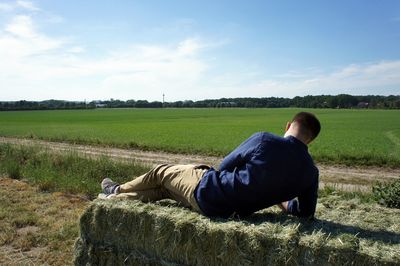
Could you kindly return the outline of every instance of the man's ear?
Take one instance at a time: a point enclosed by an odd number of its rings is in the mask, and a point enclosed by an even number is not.
[[[285,132],[287,132],[291,125],[291,123],[289,122],[287,122],[285,130]]]

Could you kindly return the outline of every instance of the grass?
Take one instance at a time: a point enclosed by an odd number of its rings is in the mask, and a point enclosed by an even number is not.
[[[48,193],[38,192],[37,189],[24,182],[6,178],[0,178],[0,185],[2,188],[0,195],[0,264],[5,265],[71,265],[73,256],[73,244],[79,232],[78,219],[88,205],[87,201],[77,197],[60,193]]]
[[[286,121],[290,120],[294,114],[300,111],[310,111],[316,113],[320,119],[323,127],[320,137],[310,146],[310,151],[315,159],[320,162],[353,165],[366,165],[400,167],[400,110],[363,110],[303,109],[285,108],[283,109],[113,109],[54,111],[34,111],[0,112],[0,136],[9,136],[100,145],[108,145],[129,148],[138,148],[146,150],[160,150],[178,153],[201,154],[224,156],[253,133],[259,131],[268,131],[282,136]]]
[[[9,177],[16,179],[24,179],[38,186],[41,191],[61,191],[69,193],[83,194],[90,198],[96,197],[99,192],[99,184],[104,177],[109,177],[118,182],[126,181],[147,171],[149,168],[134,162],[124,163],[113,161],[105,157],[97,159],[91,159],[79,156],[72,152],[64,154],[53,153],[36,147],[16,147],[6,144],[0,144],[0,173]]]
[[[392,182],[380,183],[376,184],[373,188],[373,193],[375,197],[378,201],[381,204],[385,206],[395,208],[399,208],[400,210],[400,179],[399,179]]]
[[[99,184],[104,176],[108,176],[118,181],[128,180],[147,171],[147,167],[132,162],[119,163],[106,158],[92,159],[81,157],[73,153],[62,154],[52,153],[37,147],[15,146],[0,144],[0,184],[1,188],[0,199],[0,264],[13,265],[71,265],[73,257],[73,244],[79,233],[78,223],[79,217],[87,206],[89,199],[95,198],[100,191]],[[14,179],[1,178],[1,176],[7,176]],[[34,186],[29,185],[27,181]]]

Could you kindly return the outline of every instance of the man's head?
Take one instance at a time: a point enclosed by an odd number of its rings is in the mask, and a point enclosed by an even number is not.
[[[314,114],[307,112],[300,112],[293,117],[292,121],[287,124],[286,132],[285,136],[290,135],[294,136],[302,141],[306,144],[310,143],[313,140],[317,137],[320,131],[321,127],[319,121]]]

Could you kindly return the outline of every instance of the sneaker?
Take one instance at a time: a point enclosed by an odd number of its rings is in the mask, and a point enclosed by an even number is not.
[[[108,195],[113,194],[117,194],[119,191],[120,185],[118,183],[114,182],[109,178],[104,178],[101,184],[102,191],[103,189],[104,194]]]

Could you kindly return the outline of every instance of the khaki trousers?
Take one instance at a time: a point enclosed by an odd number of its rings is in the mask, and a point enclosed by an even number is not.
[[[115,197],[121,198],[138,199],[144,201],[155,201],[168,198],[176,201],[186,207],[190,207],[197,212],[202,213],[194,197],[194,191],[200,180],[204,174],[210,167],[205,165],[179,165],[163,164],[157,166],[145,174],[121,185],[119,192]]]

